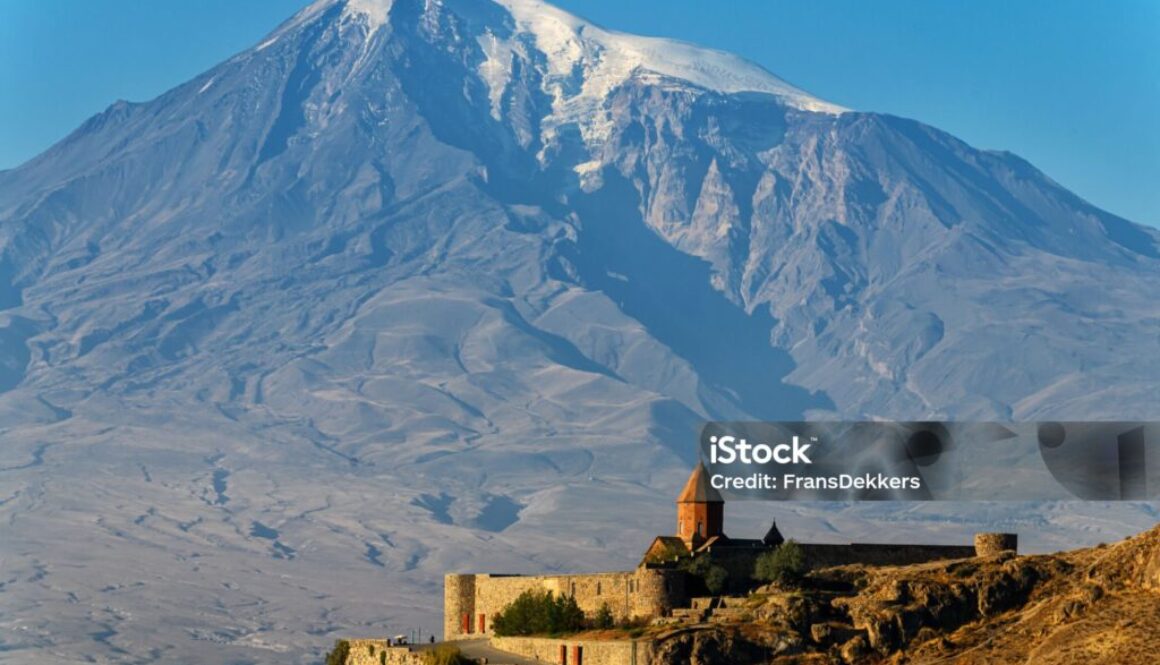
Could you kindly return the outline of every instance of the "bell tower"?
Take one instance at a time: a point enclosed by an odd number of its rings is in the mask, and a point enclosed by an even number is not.
[[[677,500],[677,536],[681,538],[691,552],[713,537],[724,536],[723,529],[724,502],[718,491],[712,487],[709,475],[702,462],[698,462]]]

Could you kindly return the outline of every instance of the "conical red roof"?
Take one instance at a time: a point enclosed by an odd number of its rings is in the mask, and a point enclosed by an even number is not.
[[[696,503],[723,502],[723,499],[718,491],[711,486],[709,474],[702,462],[698,462],[677,500],[678,503]]]

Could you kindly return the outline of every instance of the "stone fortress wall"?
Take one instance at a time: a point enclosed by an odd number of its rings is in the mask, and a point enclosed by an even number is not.
[[[585,614],[593,615],[606,604],[616,620],[662,616],[685,601],[685,575],[676,570],[644,566],[632,571],[566,575],[527,576],[523,575],[451,574],[445,576],[444,601],[444,639],[490,637],[492,633],[491,618],[527,590],[548,591],[557,596],[572,596]]]
[[[895,544],[821,544],[799,543],[807,569],[859,564],[875,566],[892,565],[906,565],[987,555],[975,546]],[[757,557],[769,550],[750,548],[715,548],[698,556],[710,555],[714,564],[724,567],[728,572],[730,580],[747,580],[752,576]],[[739,589],[731,588],[735,593]]]
[[[492,637],[492,617],[526,591],[532,589],[573,597],[584,612],[591,615],[607,604],[616,620],[664,617],[674,608],[687,606],[691,599],[686,592],[685,573],[673,568],[643,565],[634,571],[541,576],[478,574],[450,574],[445,576],[444,621],[444,640]],[[906,565],[933,561],[988,556],[1018,547],[1015,534],[977,534],[974,546],[895,544],[801,544],[808,568],[855,564],[876,565]],[[727,567],[732,575],[750,572],[756,557],[767,549],[732,550],[722,547],[704,553]]]
[[[853,543],[849,544],[801,544],[807,568],[815,568],[855,564],[862,564],[875,566],[892,565],[907,565],[942,560],[969,558],[980,554],[975,546],[895,544],[876,544]]]
[[[694,590],[703,586],[678,567],[680,559],[705,557],[714,565],[724,567],[728,574],[725,591],[743,592],[751,578],[757,558],[785,542],[774,523],[762,540],[730,539],[723,533],[724,501],[711,483],[704,463],[698,463],[677,500],[678,532],[676,536],[658,536],[645,552],[645,561],[633,571],[564,575],[449,574],[445,576],[444,619],[444,640],[493,637],[492,619],[524,592],[534,590],[572,598],[589,617],[606,605],[616,621],[667,617],[674,608],[689,607]],[[995,555],[1018,548],[1016,534],[977,534],[973,546],[898,544],[800,544],[807,568],[856,564],[873,565],[908,565],[933,561]],[[593,651],[606,651],[603,645]]]

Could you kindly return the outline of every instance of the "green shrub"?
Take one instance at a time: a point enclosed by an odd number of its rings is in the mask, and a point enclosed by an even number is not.
[[[597,612],[592,622],[592,626],[597,629],[609,629],[615,626],[615,622],[613,614],[607,603],[603,603]]]
[[[726,569],[718,565],[711,565],[704,576],[705,585],[710,594],[715,595],[720,595],[725,591],[728,581],[728,573]]]
[[[800,579],[805,571],[805,564],[804,553],[800,545],[792,540],[783,543],[772,551],[764,553],[757,559],[754,572],[754,577],[759,580],[784,584],[794,583]]]
[[[348,641],[344,640],[337,640],[334,645],[333,649],[326,655],[326,665],[346,665],[350,650],[350,645]]]
[[[712,595],[719,595],[728,587],[728,571],[724,567],[712,563],[709,557],[701,555],[682,559],[678,565],[681,570],[693,577],[698,579],[707,592]]]
[[[493,630],[497,636],[520,636],[574,632],[581,630],[585,624],[585,616],[573,597],[567,596],[554,597],[551,592],[543,591],[527,590],[493,617]]]
[[[703,577],[709,567],[710,562],[707,557],[701,556],[696,556],[681,559],[678,564],[678,568],[688,574],[698,577]]]

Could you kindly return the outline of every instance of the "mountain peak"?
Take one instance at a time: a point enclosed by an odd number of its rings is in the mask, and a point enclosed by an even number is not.
[[[480,72],[492,87],[493,99],[502,95],[503,87],[511,73],[512,57],[520,55],[530,46],[543,55],[542,62],[546,69],[545,85],[559,104],[573,97],[588,100],[603,100],[608,92],[634,75],[649,73],[687,82],[696,87],[723,93],[752,92],[772,94],[788,106],[814,112],[839,114],[849,110],[818,98],[793,86],[756,64],[733,54],[672,39],[638,36],[606,29],[540,0],[424,0],[424,12],[448,11],[464,14],[478,14],[483,5],[499,6],[505,16],[502,26],[485,22],[480,34],[473,35],[488,55]],[[369,33],[373,33],[388,22],[394,0],[325,0],[326,4],[343,3],[345,16],[362,16],[367,22]],[[583,78],[578,88],[571,86],[578,74]]]
[[[601,94],[638,72],[648,72],[686,81],[698,87],[724,93],[757,92],[773,94],[790,106],[808,111],[838,114],[848,110],[813,96],[793,86],[756,64],[733,54],[672,39],[640,36],[605,29],[539,0],[496,0],[511,13],[519,32],[533,35],[538,48],[546,54],[553,70],[567,72],[578,66],[587,70],[585,92]]]
[[[705,421],[872,419],[1046,420],[1157,419],[1159,233],[1096,210],[1009,154],[984,152],[917,122],[867,113],[834,116],[791,109],[819,103],[745,60],[679,42],[617,34],[531,0],[318,0],[251,48],[150,101],[115,104],[37,158],[0,176],[0,411],[4,538],[5,604],[25,608],[30,638],[11,644],[12,660],[119,662],[150,648],[174,662],[306,663],[328,633],[383,622],[423,625],[415,603],[445,571],[505,560],[529,560],[548,568],[601,567],[635,557],[667,516]],[[900,516],[894,503],[807,506],[778,519],[785,531],[834,520],[847,540],[869,539],[885,524],[944,536],[1026,518],[1027,504],[967,509],[942,501]],[[1041,550],[1122,535],[1157,520],[1145,502],[1050,504],[1023,544]],[[733,509],[738,530],[762,534],[770,522],[752,505]],[[148,584],[126,583],[126,559],[136,561]],[[210,592],[223,600],[208,610],[188,601]],[[397,578],[389,595],[368,574]],[[598,514],[616,516],[611,540]]]

